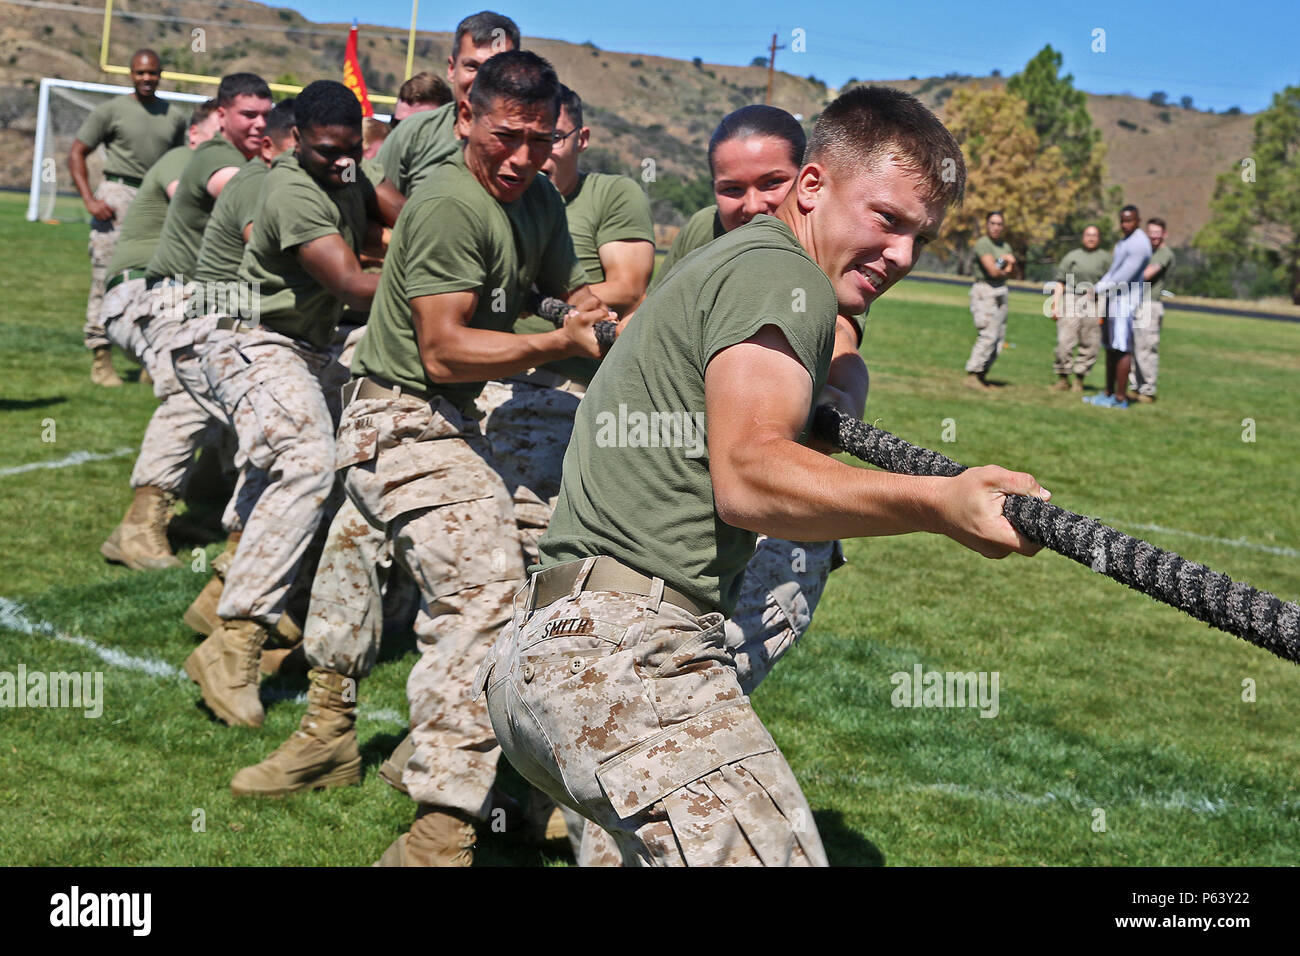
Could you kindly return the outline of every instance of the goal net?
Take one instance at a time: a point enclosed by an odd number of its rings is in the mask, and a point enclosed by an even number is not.
[[[94,108],[113,97],[133,93],[132,87],[44,78],[40,83],[29,201],[26,217],[28,221],[85,218],[86,214],[80,201],[67,166],[67,156],[78,128]],[[104,150],[101,146],[87,156],[88,174],[92,190],[101,182]],[[159,97],[184,103],[197,103],[208,99],[205,95],[158,91]]]

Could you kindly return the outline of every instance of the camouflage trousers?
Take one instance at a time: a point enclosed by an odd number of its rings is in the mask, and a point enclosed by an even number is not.
[[[500,753],[482,700],[475,700],[470,688],[478,666],[500,630],[510,621],[513,597],[525,578],[510,494],[494,468],[477,420],[440,399],[432,403],[406,396],[353,401],[344,412],[338,433],[336,462],[353,509],[341,509],[331,526],[331,538],[348,534],[358,516],[383,533],[392,550],[392,560],[416,581],[421,595],[414,628],[421,654],[406,683],[415,753],[404,768],[403,782],[417,803],[455,809],[485,820]],[[357,549],[371,577],[360,618],[373,613],[380,588],[374,549]],[[338,588],[340,583],[322,583],[319,578],[331,568],[324,558],[312,590]]]
[[[261,327],[241,332],[216,331],[207,338],[200,362],[212,392],[233,425],[238,439],[237,465],[248,471],[233,501],[244,534],[227,574],[218,610],[222,619],[255,619],[272,627],[284,611],[286,595],[329,504],[334,483],[334,416],[325,395],[341,377],[330,352]]]
[[[1097,361],[1101,344],[1101,330],[1096,298],[1091,292],[1077,292],[1065,291],[1062,296],[1062,315],[1056,319],[1057,345],[1054,354],[1054,371],[1059,375],[1086,375]],[[1078,353],[1073,354],[1077,345]]]
[[[583,387],[542,370],[487,383],[477,402],[494,463],[512,495],[521,542],[529,565],[537,561],[537,543],[548,526],[562,478],[564,456]],[[726,646],[732,652],[744,694],[751,694],[783,654],[805,633],[831,571],[844,562],[839,542],[793,542],[761,536],[746,572],[740,600],[732,617],[725,622]],[[611,839],[593,824],[583,825],[566,813],[580,865],[618,865],[620,856]]]
[[[594,559],[586,559],[569,594],[545,607],[531,609],[532,587],[526,591],[516,616],[480,669],[474,689],[486,688],[488,711],[505,757],[536,787],[611,833],[624,859],[651,865],[827,865],[826,857],[810,811],[791,770],[745,696],[725,640],[724,618],[716,612],[698,616],[663,600],[663,580],[655,578],[646,598],[619,592],[581,590]]]
[[[88,251],[91,263],[91,280],[83,329],[83,337],[86,348],[93,350],[111,344],[101,321],[102,303],[107,276],[107,267],[112,257],[128,208],[139,190],[135,187],[105,179],[95,191],[94,197],[109,204],[114,213],[113,219],[108,221],[92,219],[88,245]]]
[[[169,359],[173,340],[180,323],[174,314],[154,310],[157,300],[154,290],[147,289],[143,277],[120,282],[103,297],[101,320],[108,339],[143,365],[153,378],[155,395],[161,400],[146,429],[131,477],[132,488],[153,487],[179,494],[193,466],[196,449],[221,439],[220,424],[182,388]]]
[[[965,367],[966,372],[985,374],[996,360],[1000,349],[1005,340],[1009,299],[1009,292],[1006,286],[994,287],[983,281],[973,283],[970,290],[970,308],[977,333],[977,337]]]
[[[1156,395],[1159,364],[1158,347],[1164,312],[1164,303],[1144,298],[1137,311],[1133,326],[1133,363],[1128,386],[1140,394],[1152,396]]]

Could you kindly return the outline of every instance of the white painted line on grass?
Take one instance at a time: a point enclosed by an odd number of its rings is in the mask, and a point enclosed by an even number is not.
[[[151,676],[176,680],[188,678],[177,668],[160,659],[135,656],[119,649],[102,645],[86,638],[61,633],[51,622],[33,621],[26,616],[24,607],[0,596],[0,626],[31,635],[42,635],[59,642],[73,644],[89,650],[98,656],[108,665],[121,669],[146,673]]]
[[[109,453],[95,453],[84,451],[74,452],[63,458],[51,461],[29,463],[0,469],[0,477],[14,475],[36,470],[70,467],[93,461],[108,460],[127,456],[138,452],[135,448],[124,447]]]
[[[89,650],[111,667],[148,674],[153,677],[169,679],[189,683],[189,677],[183,671],[158,658],[137,656],[113,647],[108,647],[86,638],[61,632],[51,622],[29,619],[25,607],[0,596],[0,627],[26,634],[44,636],[58,642],[70,644]],[[378,722],[408,724],[407,718],[390,708],[375,708],[359,707],[359,716]],[[260,695],[267,700],[290,700],[296,703],[307,704],[305,693],[282,690],[269,690]]]
[[[1288,547],[1267,545],[1250,541],[1244,538],[1230,539],[1152,524],[1122,522],[1126,527],[1139,530],[1187,537],[1203,541],[1251,550],[1285,557],[1300,558],[1300,550]],[[1117,524],[1111,520],[1109,523]]]

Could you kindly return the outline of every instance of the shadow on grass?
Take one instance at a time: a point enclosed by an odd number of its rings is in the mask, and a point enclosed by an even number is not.
[[[837,810],[814,810],[813,815],[831,866],[885,866],[884,854],[878,847],[845,824],[842,814]]]
[[[49,396],[49,397],[30,399],[0,399],[0,411],[16,411],[37,408],[41,408],[67,402],[67,396]]]

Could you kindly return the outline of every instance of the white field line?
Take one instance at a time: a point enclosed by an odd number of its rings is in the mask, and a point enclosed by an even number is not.
[[[878,778],[867,778],[860,775],[822,771],[817,776],[861,787],[868,787],[885,791],[898,790],[914,793],[935,793],[982,801],[1040,806],[1057,804],[1067,808],[1130,805],[1152,809],[1186,811],[1215,815],[1233,811],[1256,811],[1260,808],[1247,804],[1235,804],[1225,798],[1190,793],[1181,789],[1168,793],[1150,792],[1127,793],[1117,798],[1094,798],[1070,788],[1038,794],[1031,794],[1012,790],[971,787],[967,785],[943,782],[924,784],[901,784],[897,781]],[[1291,811],[1295,805],[1285,800],[1278,805],[1264,809]]]
[[[188,683],[189,679],[183,670],[157,658],[133,655],[117,648],[106,646],[90,639],[61,632],[51,623],[39,620],[33,621],[26,614],[23,606],[0,596],[0,627],[35,636],[44,636],[57,642],[70,644],[89,650],[111,667],[147,674],[152,677]],[[407,718],[390,708],[375,708],[359,707],[359,715],[369,720],[386,723],[407,724]],[[300,692],[280,691],[268,691],[261,694],[264,700],[289,700],[304,705],[307,701],[306,695]]]
[[[1249,541],[1245,538],[1229,539],[1154,524],[1134,523],[1124,522],[1124,526],[1138,530],[1187,537],[1198,540],[1291,558],[1300,558],[1300,550],[1288,547],[1267,545]],[[1117,522],[1107,519],[1107,523],[1118,526]]]
[[[137,453],[138,449],[134,448],[124,447],[109,453],[95,453],[84,451],[74,452],[63,458],[51,461],[35,462],[0,469],[0,477],[9,476],[36,470],[70,467],[93,461],[114,459]]]

